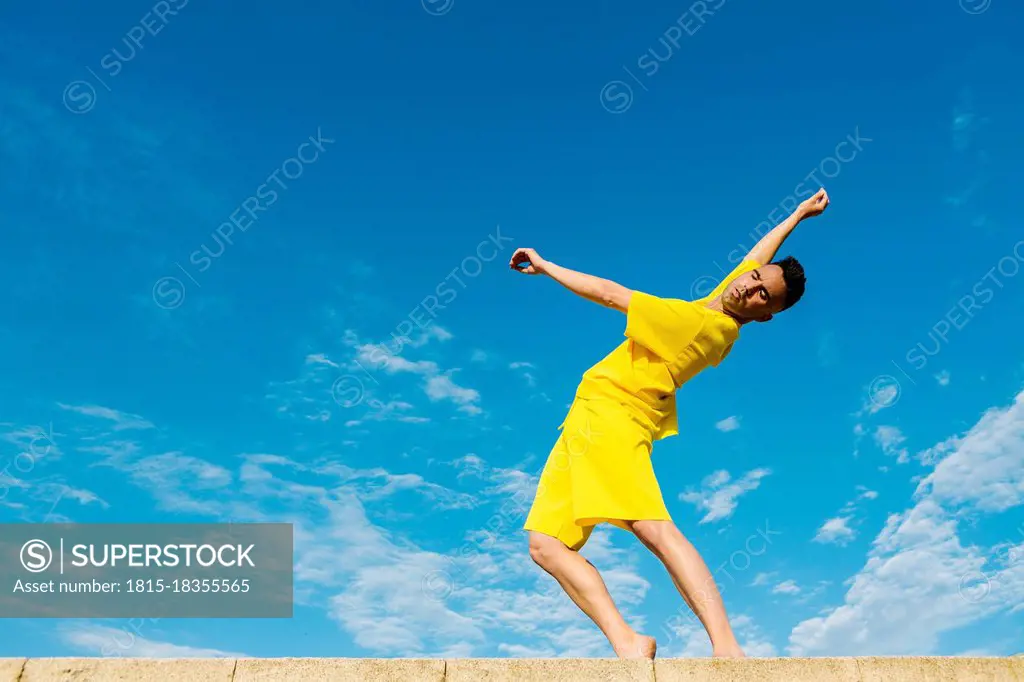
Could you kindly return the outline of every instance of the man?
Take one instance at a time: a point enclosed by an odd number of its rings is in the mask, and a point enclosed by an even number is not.
[[[536,496],[524,527],[529,533],[529,550],[533,560],[556,579],[571,598],[605,634],[619,658],[655,657],[656,641],[631,629],[617,610],[597,569],[578,553],[598,523],[608,523],[630,531],[662,561],[685,601],[699,618],[710,636],[714,657],[744,656],[731,628],[718,590],[704,560],[671,521],[651,465],[652,442],[678,433],[675,390],[709,365],[716,366],[728,356],[743,324],[766,321],[795,304],[804,293],[805,279],[802,266],[792,257],[772,262],[782,243],[802,220],[822,213],[830,201],[823,188],[764,236],[721,284],[705,298],[693,302],[659,298],[604,279],[566,269],[542,258],[534,249],[518,249],[511,258],[510,267],[526,274],[545,274],[574,293],[626,314],[625,341],[585,373],[540,478]]]

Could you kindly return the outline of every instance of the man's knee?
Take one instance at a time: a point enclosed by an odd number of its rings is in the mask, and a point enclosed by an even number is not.
[[[548,542],[553,539],[531,531],[529,538],[529,553],[532,560],[539,565],[543,566],[550,560],[551,549]]]
[[[672,521],[662,520],[642,520],[633,522],[630,527],[639,540],[650,549],[657,553],[663,551],[674,537],[678,536],[679,532]]]
[[[556,538],[532,531],[529,536],[529,551],[531,559],[541,567],[549,566],[559,553],[568,549],[563,543]]]

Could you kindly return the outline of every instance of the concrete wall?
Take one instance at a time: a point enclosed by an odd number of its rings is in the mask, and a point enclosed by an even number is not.
[[[1024,682],[1024,657],[1007,658],[833,658],[799,659],[790,658],[731,660],[695,659],[663,659],[652,663],[645,661],[620,661],[612,659],[204,659],[131,659],[103,658],[0,659],[0,682],[103,681],[145,682],[254,682],[261,681],[374,682],[410,681],[439,682],[446,680],[456,682],[540,680],[546,682],[591,680],[595,682],[751,682],[769,680],[784,682],[900,682],[906,680],[936,682]]]

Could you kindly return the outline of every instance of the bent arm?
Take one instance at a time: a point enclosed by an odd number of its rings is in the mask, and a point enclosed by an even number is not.
[[[747,255],[745,260],[753,260],[762,266],[772,262],[781,246],[795,228],[803,220],[804,215],[798,210],[763,236]]]
[[[615,282],[565,268],[548,261],[544,267],[544,273],[563,286],[579,296],[624,313],[628,310],[629,302],[633,291]]]
[[[822,187],[811,197],[801,203],[789,217],[766,234],[746,256],[746,260],[752,260],[762,265],[772,262],[780,247],[798,224],[807,218],[819,215],[829,206],[829,198],[827,193]]]

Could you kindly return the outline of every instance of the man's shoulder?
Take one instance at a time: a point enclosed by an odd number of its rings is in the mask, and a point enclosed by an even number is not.
[[[634,291],[631,298],[630,307],[635,302],[639,303],[639,307],[645,306],[655,310],[670,310],[685,313],[698,312],[702,314],[708,310],[706,306],[709,301],[703,299],[691,300],[680,298],[660,296],[648,292]]]

